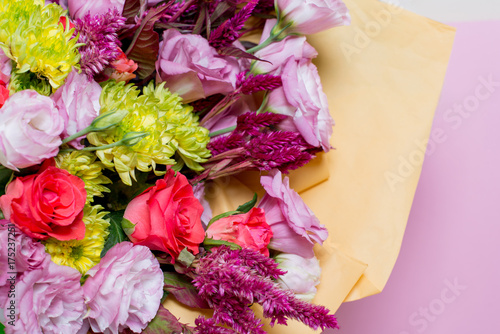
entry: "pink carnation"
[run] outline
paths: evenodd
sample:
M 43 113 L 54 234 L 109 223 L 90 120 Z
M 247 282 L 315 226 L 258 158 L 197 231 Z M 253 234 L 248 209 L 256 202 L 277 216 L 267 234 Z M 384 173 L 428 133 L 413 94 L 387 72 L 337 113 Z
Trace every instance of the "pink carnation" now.
M 45 267 L 27 272 L 15 285 L 15 313 L 12 309 L 11 303 L 12 299 L 8 299 L 0 306 L 7 321 L 14 321 L 15 326 L 6 326 L 6 334 L 25 334 L 58 333 L 73 334 L 78 332 L 82 326 L 86 309 L 83 296 L 83 291 L 80 283 L 81 275 L 77 270 L 66 266 L 61 266 L 49 261 Z
M 286 253 L 290 253 L 299 255 L 303 257 L 309 258 L 314 256 L 313 247 L 314 243 L 322 243 L 328 236 L 328 232 L 324 225 L 321 225 L 318 219 L 307 205 L 303 201 L 299 194 L 290 188 L 288 176 L 282 180 L 281 172 L 275 171 L 266 176 L 261 176 L 261 183 L 266 191 L 266 193 L 257 207 L 264 209 L 267 223 L 271 226 L 273 234 L 269 247 Z
M 122 242 L 111 248 L 96 266 L 87 271 L 88 278 L 83 286 L 85 300 L 90 310 L 88 320 L 93 332 L 118 333 L 126 328 L 130 328 L 134 332 L 140 333 L 154 317 L 158 310 L 163 293 L 163 274 L 158 262 L 147 246 L 135 246 L 129 242 Z

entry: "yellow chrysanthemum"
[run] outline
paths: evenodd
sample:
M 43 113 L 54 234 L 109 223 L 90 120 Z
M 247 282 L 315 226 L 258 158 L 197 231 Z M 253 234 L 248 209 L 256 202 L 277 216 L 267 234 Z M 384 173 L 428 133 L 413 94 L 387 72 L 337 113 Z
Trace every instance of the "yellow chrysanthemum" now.
M 142 96 L 136 86 L 113 81 L 106 84 L 101 94 L 101 114 L 114 111 L 125 113 L 125 117 L 119 122 L 117 126 L 107 131 L 97 132 L 89 134 L 87 138 L 92 145 L 97 146 L 110 145 L 138 133 L 147 133 L 147 136 L 133 145 L 125 146 L 119 146 L 97 151 L 97 155 L 107 167 L 114 167 L 125 184 L 131 185 L 131 179 L 135 177 L 135 169 L 145 172 L 154 171 L 159 175 L 163 173 L 156 170 L 156 165 L 173 165 L 177 162 L 172 158 L 176 151 L 191 169 L 198 170 L 204 169 L 198 164 L 205 161 L 211 155 L 206 146 L 209 141 L 208 130 L 198 126 L 197 118 L 192 112 L 192 107 L 182 104 L 182 100 L 178 95 L 170 93 L 161 83 L 156 89 L 152 83 L 145 87 Z
M 73 151 L 71 152 L 59 153 L 55 158 L 58 169 L 59 168 L 67 170 L 71 174 L 77 176 L 83 180 L 85 184 L 85 188 L 87 192 L 87 204 L 93 202 L 93 197 L 96 196 L 103 197 L 103 192 L 111 192 L 108 188 L 103 185 L 113 183 L 110 179 L 103 175 L 102 171 L 105 167 L 102 162 L 96 161 L 97 157 L 94 152 L 80 151 Z
M 61 86 L 74 65 L 78 66 L 80 56 L 77 50 L 77 38 L 72 39 L 73 29 L 65 28 L 59 23 L 60 17 L 64 15 L 64 10 L 59 6 L 55 4 L 44 5 L 42 1 L 30 0 L 0 0 L 0 46 L 8 57 L 15 61 L 19 74 L 29 71 L 34 73 L 41 78 L 46 78 L 54 90 Z
M 103 207 L 99 205 L 93 206 L 86 205 L 84 208 L 84 215 L 83 220 L 86 226 L 85 238 L 81 240 L 75 240 L 61 241 L 54 238 L 50 238 L 44 241 L 46 252 L 50 254 L 53 262 L 60 265 L 64 265 L 72 267 L 76 269 L 83 274 L 91 268 L 100 262 L 100 255 L 104 246 L 105 241 L 109 233 L 108 229 L 109 225 L 109 221 L 103 218 L 108 212 L 102 211 Z

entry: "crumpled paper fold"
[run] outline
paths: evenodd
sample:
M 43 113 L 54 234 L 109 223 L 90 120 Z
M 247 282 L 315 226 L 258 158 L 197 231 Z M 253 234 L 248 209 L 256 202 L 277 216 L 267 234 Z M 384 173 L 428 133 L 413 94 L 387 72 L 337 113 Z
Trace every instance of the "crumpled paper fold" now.
M 326 154 L 321 154 L 309 165 L 290 174 L 291 184 L 300 194 L 330 232 L 330 236 L 323 246 L 314 247 L 323 271 L 315 303 L 325 305 L 334 313 L 342 302 L 355 300 L 381 292 L 389 277 L 398 255 L 425 154 L 425 150 L 451 51 L 455 32 L 453 28 L 417 15 L 398 7 L 373 0 L 345 0 L 352 17 L 352 24 L 310 36 L 309 41 L 320 53 L 316 61 L 335 123 L 332 145 L 336 148 Z M 235 209 L 239 205 L 251 199 L 254 191 L 261 193 L 258 173 L 247 173 L 237 178 L 219 180 L 207 190 L 214 214 Z M 200 311 L 187 309 L 169 298 L 165 305 L 183 322 L 193 323 Z M 288 326 L 265 327 L 271 334 L 310 333 L 315 332 L 298 322 L 290 321 Z

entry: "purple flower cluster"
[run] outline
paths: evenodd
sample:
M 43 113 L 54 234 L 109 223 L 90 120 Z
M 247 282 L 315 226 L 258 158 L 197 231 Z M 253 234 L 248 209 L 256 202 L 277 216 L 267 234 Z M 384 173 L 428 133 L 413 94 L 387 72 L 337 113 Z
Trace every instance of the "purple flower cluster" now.
M 235 41 L 242 36 L 243 33 L 241 31 L 243 28 L 245 23 L 250 17 L 252 13 L 258 2 L 258 0 L 250 0 L 242 9 L 231 18 L 229 20 L 225 21 L 210 34 L 209 41 L 210 45 L 215 48 L 218 49 L 229 46 Z
M 314 157 L 313 154 L 317 149 L 306 142 L 298 132 L 277 130 L 278 124 L 288 118 L 288 116 L 279 114 L 269 113 L 265 113 L 259 114 L 250 112 L 239 116 L 237 120 L 236 128 L 231 134 L 213 139 L 208 146 L 211 151 L 213 156 L 212 160 L 220 160 L 218 155 L 229 152 L 234 156 L 234 162 L 238 163 L 244 161 L 251 162 L 251 166 L 260 170 L 270 170 L 276 168 L 285 173 L 298 168 L 306 164 Z
M 252 94 L 261 91 L 269 90 L 273 90 L 277 88 L 282 86 L 282 82 L 281 77 L 269 74 L 257 74 L 259 75 L 252 74 L 248 75 L 245 71 L 238 74 L 237 79 L 236 86 L 239 92 L 246 95 Z
M 240 250 L 230 250 L 227 246 L 222 246 L 200 259 L 195 271 L 194 285 L 198 290 L 201 297 L 205 299 L 214 310 L 214 315 L 212 320 L 198 318 L 197 324 L 199 333 L 232 333 L 218 329 L 219 324 L 228 326 L 234 329 L 237 333 L 248 334 L 252 333 L 261 334 L 265 333 L 259 320 L 248 306 L 256 302 L 262 306 L 264 316 L 271 319 L 271 326 L 275 323 L 286 324 L 288 319 L 295 319 L 301 321 L 313 329 L 338 328 L 335 316 L 328 314 L 329 310 L 322 306 L 313 305 L 297 299 L 293 293 L 282 289 L 272 280 L 284 274 L 273 260 L 266 257 L 257 252 L 248 249 Z
M 126 19 L 120 15 L 120 12 L 115 8 L 109 9 L 107 13 L 94 15 L 88 13 L 82 18 L 76 19 L 74 23 L 75 27 L 75 33 L 79 34 L 78 43 L 86 43 L 79 50 L 81 57 L 80 64 L 83 71 L 90 79 L 96 74 L 102 72 L 107 65 L 118 57 L 122 52 L 120 48 L 121 42 L 119 41 L 117 31 L 123 27 Z

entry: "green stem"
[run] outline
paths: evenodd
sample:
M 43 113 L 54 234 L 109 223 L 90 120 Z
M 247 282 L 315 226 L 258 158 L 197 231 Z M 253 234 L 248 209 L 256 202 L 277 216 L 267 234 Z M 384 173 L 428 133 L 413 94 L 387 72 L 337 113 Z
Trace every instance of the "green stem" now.
M 235 130 L 236 128 L 236 126 L 233 126 L 226 128 L 216 131 L 209 133 L 209 137 L 211 137 L 211 138 L 219 135 L 231 132 Z
M 80 137 L 84 136 L 93 131 L 93 127 L 90 126 L 62 140 L 62 144 L 65 144 Z
M 265 41 L 260 44 L 255 46 L 255 47 L 249 49 L 245 52 L 252 54 L 258 51 L 272 43 L 276 41 L 280 41 L 285 37 L 280 37 L 285 30 L 289 28 L 292 24 L 292 22 L 289 23 L 276 33 L 275 30 L 280 28 L 279 27 L 279 22 L 280 24 L 279 20 L 274 27 L 272 29 L 270 35 Z

